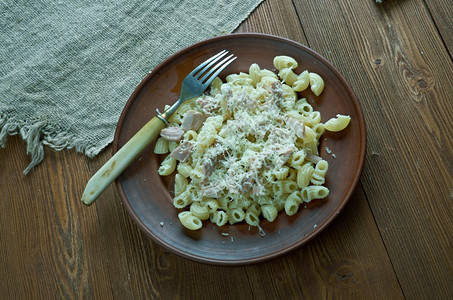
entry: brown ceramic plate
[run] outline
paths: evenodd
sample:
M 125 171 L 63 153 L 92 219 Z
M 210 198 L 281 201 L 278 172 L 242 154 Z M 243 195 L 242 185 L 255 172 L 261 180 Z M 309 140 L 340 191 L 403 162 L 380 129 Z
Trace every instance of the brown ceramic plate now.
M 153 153 L 154 143 L 115 181 L 125 208 L 137 224 L 151 239 L 172 252 L 195 261 L 220 265 L 241 265 L 261 262 L 287 253 L 308 242 L 323 230 L 341 211 L 351 196 L 359 180 L 365 158 L 366 136 L 364 119 L 356 97 L 345 79 L 328 61 L 312 50 L 300 44 L 280 37 L 258 34 L 232 34 L 218 37 L 201 42 L 184 49 L 168 58 L 154 69 L 139 85 L 129 99 L 120 118 L 115 135 L 113 146 L 115 151 L 128 140 L 150 119 L 155 116 L 156 108 L 163 110 L 165 105 L 176 101 L 183 78 L 204 60 L 224 49 L 228 50 L 239 57 L 221 74 L 222 80 L 228 74 L 248 71 L 248 67 L 253 63 L 257 63 L 262 68 L 273 70 L 273 58 L 278 55 L 288 55 L 293 57 L 300 63 L 296 72 L 301 72 L 306 69 L 321 75 L 325 82 L 325 89 L 320 97 L 315 97 L 309 89 L 301 93 L 321 113 L 323 122 L 339 113 L 350 115 L 352 119 L 350 124 L 344 131 L 337 133 L 326 133 L 322 138 L 320 146 L 320 155 L 330 163 L 326 179 L 326 185 L 330 190 L 329 196 L 322 200 L 315 200 L 303 207 L 296 215 L 290 217 L 281 212 L 274 222 L 270 223 L 265 220 L 260 223 L 266 235 L 261 237 L 256 228 L 251 228 L 246 224 L 227 225 L 220 228 L 205 220 L 202 230 L 195 231 L 185 230 L 178 220 L 178 210 L 172 206 L 173 176 L 160 178 L 157 171 L 163 157 Z M 229 233 L 227 237 L 220 233 Z

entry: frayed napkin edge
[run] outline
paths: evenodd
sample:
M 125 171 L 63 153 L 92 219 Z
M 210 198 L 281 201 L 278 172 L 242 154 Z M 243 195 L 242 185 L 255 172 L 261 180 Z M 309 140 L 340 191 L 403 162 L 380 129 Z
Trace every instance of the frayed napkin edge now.
M 94 157 L 98 154 L 108 145 L 114 140 L 111 138 L 105 143 L 105 147 L 97 147 L 82 139 L 77 139 L 74 134 L 60 128 L 56 128 L 44 120 L 33 120 L 21 121 L 15 120 L 4 115 L 0 115 L 0 147 L 5 148 L 9 136 L 18 135 L 26 142 L 26 154 L 31 156 L 31 161 L 23 172 L 26 176 L 32 169 L 43 161 L 45 155 L 44 146 L 48 146 L 56 151 L 60 151 L 66 149 L 74 149 L 90 158 Z

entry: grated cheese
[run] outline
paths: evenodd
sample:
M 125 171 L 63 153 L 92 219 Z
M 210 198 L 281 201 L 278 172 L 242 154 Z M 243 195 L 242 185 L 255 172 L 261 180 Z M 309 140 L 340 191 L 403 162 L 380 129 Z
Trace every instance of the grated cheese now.
M 202 112 L 208 116 L 198 135 L 202 137 L 211 134 L 217 128 L 222 127 L 216 136 L 215 142 L 206 149 L 200 149 L 204 144 L 197 143 L 194 148 L 194 153 L 203 153 L 202 161 L 205 169 L 209 171 L 203 179 L 200 192 L 207 196 L 215 196 L 223 192 L 247 195 L 263 195 L 266 183 L 273 180 L 272 175 L 273 170 L 283 167 L 292 153 L 297 150 L 294 144 L 297 138 L 296 131 L 287 114 L 286 108 L 291 107 L 295 103 L 284 105 L 286 98 L 280 82 L 275 82 L 270 86 L 264 86 L 252 89 L 223 84 L 221 88 L 221 93 L 214 95 L 206 95 L 198 99 Z

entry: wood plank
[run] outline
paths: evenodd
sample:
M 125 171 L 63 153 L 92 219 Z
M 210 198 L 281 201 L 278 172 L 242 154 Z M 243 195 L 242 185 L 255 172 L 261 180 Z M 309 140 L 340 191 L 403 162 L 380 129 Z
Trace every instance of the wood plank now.
M 368 126 L 368 152 L 362 182 L 400 283 L 407 298 L 445 298 L 453 293 L 451 283 L 446 280 L 452 271 L 451 248 L 453 234 L 451 198 L 453 160 L 452 134 L 453 114 L 451 102 L 453 66 L 443 43 L 426 10 L 420 1 L 389 1 L 389 5 L 376 5 L 371 1 L 354 2 L 308 1 L 294 1 L 302 22 L 312 25 L 304 31 L 310 46 L 331 60 L 344 74 L 355 90 L 363 108 Z
M 84 168 L 80 165 L 69 163 L 67 159 L 73 155 L 66 153 L 56 153 L 52 151 L 47 151 L 48 162 L 41 168 L 37 168 L 26 177 L 21 173 L 29 159 L 25 155 L 25 147 L 23 142 L 15 136 L 8 141 L 9 151 L 3 150 L 1 156 L 0 176 L 2 180 L 1 188 L 7 197 L 2 199 L 1 204 L 2 216 L 1 233 L 2 253 L 7 256 L 3 258 L 2 278 L 8 278 L 8 288 L 1 288 L 12 296 L 24 299 L 37 297 L 42 298 L 62 298 L 73 297 L 79 289 L 83 290 L 86 283 L 87 262 L 84 258 L 82 243 L 82 233 L 80 229 L 80 219 L 75 208 L 76 204 L 70 195 L 73 185 L 81 185 L 80 176 L 83 172 Z M 73 168 L 70 177 L 63 174 L 64 167 L 69 165 Z
M 268 0 L 261 3 L 256 10 L 252 12 L 248 19 L 243 22 L 235 32 L 250 32 L 271 34 L 291 39 L 305 45 L 307 42 L 304 35 L 303 29 L 300 24 L 295 10 L 291 0 Z
M 449 0 L 431 0 L 429 1 L 424 1 L 424 3 L 429 11 L 429 12 L 440 35 L 445 45 L 448 50 L 451 58 L 453 55 L 453 16 L 452 18 L 453 10 L 453 2 Z

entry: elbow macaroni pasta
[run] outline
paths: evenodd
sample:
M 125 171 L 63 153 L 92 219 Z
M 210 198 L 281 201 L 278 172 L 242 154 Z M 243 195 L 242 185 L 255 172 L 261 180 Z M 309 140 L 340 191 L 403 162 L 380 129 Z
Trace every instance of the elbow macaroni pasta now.
M 155 155 L 156 154 L 165 154 L 169 152 L 169 141 L 161 137 L 159 137 L 156 142 L 154 150 Z
M 320 75 L 306 70 L 300 73 L 296 71 L 298 63 L 294 58 L 287 56 L 276 56 L 273 61 L 277 74 L 267 69 L 262 69 L 255 63 L 251 65 L 247 73 L 231 74 L 226 77 L 226 83 L 218 78 L 212 81 L 210 92 L 182 104 L 171 120 L 173 126 L 181 126 L 182 122 L 189 111 L 198 111 L 205 115 L 206 119 L 199 131 L 187 130 L 184 134 L 181 143 L 173 142 L 161 138 L 157 140 L 154 150 L 156 154 L 167 155 L 161 164 L 158 171 L 161 176 L 166 176 L 176 172 L 174 183 L 175 193 L 173 204 L 177 209 L 184 210 L 177 215 L 181 223 L 186 229 L 195 230 L 202 228 L 204 219 L 220 226 L 242 222 L 258 227 L 262 219 L 271 222 L 275 221 L 280 211 L 284 211 L 288 215 L 295 215 L 301 207 L 301 203 L 327 197 L 329 193 L 328 188 L 324 186 L 329 163 L 318 156 L 319 140 L 326 129 L 333 132 L 345 129 L 351 120 L 349 116 L 340 114 L 324 123 L 321 122 L 321 114 L 298 93 L 304 91 L 310 86 L 312 92 L 318 97 L 324 89 L 324 82 Z M 192 145 L 186 158 L 179 162 L 170 153 L 185 143 Z
M 324 89 L 324 82 L 320 75 L 319 75 L 315 73 L 309 73 L 310 83 L 311 89 L 313 93 L 317 96 L 319 96 L 322 92 Z
M 186 190 L 188 183 L 186 177 L 183 176 L 179 173 L 178 172 L 175 176 L 175 196 L 177 196 L 181 194 Z
M 310 79 L 309 72 L 306 70 L 300 74 L 299 75 L 294 83 L 293 82 L 293 87 L 294 91 L 299 92 L 301 92 L 308 88 L 308 87 L 310 83 Z
M 164 176 L 166 176 L 172 174 L 176 168 L 177 162 L 173 157 L 169 156 L 168 155 L 162 163 L 158 170 L 159 175 Z
M 193 215 L 201 220 L 205 220 L 209 219 L 210 211 L 209 209 L 204 203 L 200 202 L 193 202 L 190 206 L 190 211 L 192 214 Z
M 202 227 L 202 223 L 200 219 L 192 214 L 190 211 L 185 211 L 178 214 L 178 217 L 183 226 L 187 228 L 187 229 L 194 230 L 200 229 Z
M 340 131 L 346 128 L 350 121 L 350 116 L 343 115 L 339 114 L 337 114 L 336 118 L 332 118 L 327 121 L 324 125 L 324 128 L 329 131 L 334 132 Z
M 297 62 L 294 58 L 287 56 L 276 56 L 273 61 L 274 67 L 278 70 L 287 69 L 285 68 L 294 69 L 298 67 L 298 63 Z

